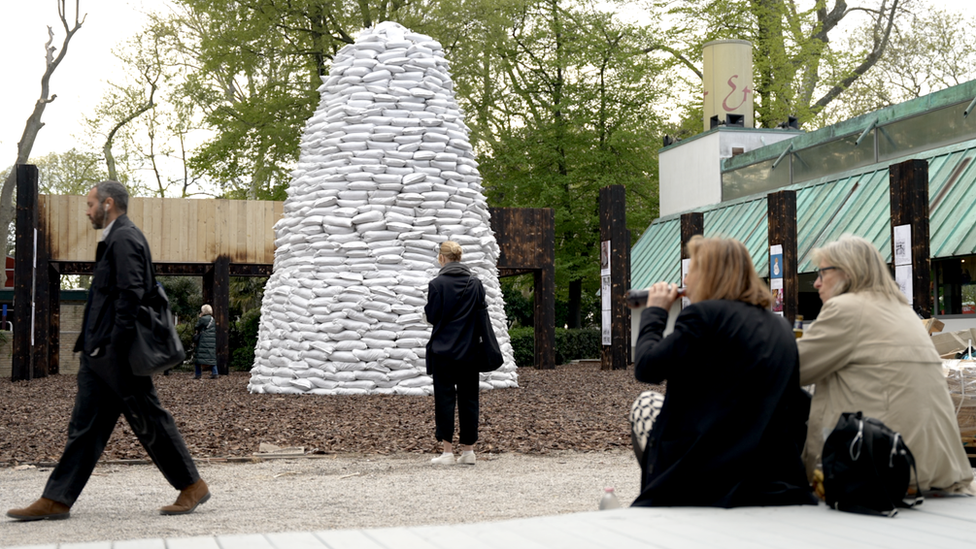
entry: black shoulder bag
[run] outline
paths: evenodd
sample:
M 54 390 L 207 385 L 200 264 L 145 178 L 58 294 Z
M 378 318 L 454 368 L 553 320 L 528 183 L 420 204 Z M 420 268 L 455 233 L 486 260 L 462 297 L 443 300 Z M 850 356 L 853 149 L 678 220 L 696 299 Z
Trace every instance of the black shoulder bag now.
M 469 351 L 468 356 L 478 372 L 485 373 L 496 370 L 505 362 L 491 324 L 487 308 L 478 306 L 473 313 L 476 315 L 474 327 L 476 340 L 473 348 Z M 469 275 L 467 283 L 459 296 L 459 303 L 470 285 L 473 275 Z M 451 318 L 456 313 L 452 313 Z
M 846 412 L 841 415 L 835 428 L 825 441 L 822 455 L 825 499 L 828 506 L 841 511 L 863 514 L 893 517 L 898 513 L 896 507 L 909 508 L 921 504 L 924 500 L 921 495 L 914 457 L 899 433 L 892 430 L 876 419 L 863 416 L 862 412 Z M 908 496 L 912 471 L 916 479 L 914 496 Z
M 129 355 L 129 359 L 133 374 L 137 376 L 150 376 L 181 364 L 185 358 L 185 352 L 173 322 L 169 301 L 164 289 L 153 277 L 152 287 L 144 296 L 135 320 L 135 332 Z

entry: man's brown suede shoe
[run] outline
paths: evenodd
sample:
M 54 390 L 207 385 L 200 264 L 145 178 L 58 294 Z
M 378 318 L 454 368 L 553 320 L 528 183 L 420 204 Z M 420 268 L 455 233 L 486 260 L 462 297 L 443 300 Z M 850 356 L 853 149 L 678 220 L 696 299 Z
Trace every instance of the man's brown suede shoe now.
M 176 501 L 173 505 L 165 506 L 159 509 L 161 515 L 179 515 L 188 514 L 194 511 L 197 506 L 205 502 L 211 497 L 206 483 L 201 479 L 181 491 Z
M 19 521 L 53 520 L 60 520 L 69 518 L 70 514 L 70 508 L 63 504 L 43 497 L 38 500 L 26 508 L 20 509 L 11 509 L 7 511 L 7 516 L 15 519 Z

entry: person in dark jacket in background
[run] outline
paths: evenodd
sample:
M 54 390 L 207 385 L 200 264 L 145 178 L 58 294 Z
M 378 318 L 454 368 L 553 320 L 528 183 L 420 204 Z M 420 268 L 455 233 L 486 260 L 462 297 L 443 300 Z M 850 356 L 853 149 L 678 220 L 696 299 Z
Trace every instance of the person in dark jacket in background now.
M 685 283 L 685 294 L 692 303 L 678 314 L 672 333 L 664 337 L 669 309 L 678 296 L 676 285 L 660 282 L 650 287 L 647 306 L 642 314 L 636 353 L 635 375 L 638 381 L 655 384 L 667 379 L 665 398 L 659 417 L 654 421 L 643 457 L 641 492 L 633 506 L 710 506 L 721 507 L 817 504 L 807 480 L 801 457 L 810 397 L 800 388 L 798 354 L 794 336 L 788 322 L 770 311 L 771 293 L 757 275 L 746 247 L 736 240 L 694 237 L 688 244 L 690 264 Z
M 452 241 L 441 243 L 438 261 L 442 267 L 437 276 L 429 284 L 425 315 L 433 327 L 426 354 L 427 373 L 433 377 L 435 404 L 435 436 L 443 445 L 443 455 L 432 459 L 432 463 L 440 465 L 454 464 L 453 445 L 455 404 L 458 411 L 459 437 L 462 453 L 456 463 L 475 465 L 473 446 L 478 438 L 479 392 L 479 373 L 468 358 L 475 347 L 476 310 L 485 307 L 485 290 L 480 280 L 473 276 L 469 267 L 460 263 L 462 252 L 460 245 Z
M 144 235 L 127 216 L 128 193 L 124 186 L 115 181 L 106 181 L 95 186 L 87 196 L 87 214 L 94 229 L 105 229 L 97 246 L 93 278 L 84 315 L 83 327 L 73 351 L 81 353 L 81 365 L 77 376 L 78 390 L 69 425 L 65 450 L 51 473 L 41 498 L 27 508 L 8 510 L 7 516 L 23 521 L 68 519 L 71 508 L 84 488 L 121 415 L 125 416 L 132 430 L 169 483 L 180 492 L 175 504 L 161 507 L 160 513 L 166 515 L 188 514 L 210 497 L 207 484 L 201 479 L 173 418 L 160 404 L 151 377 L 133 375 L 129 361 L 129 351 L 135 328 L 135 317 L 143 296 L 154 284 L 150 250 Z
M 211 367 L 211 373 L 210 378 L 214 379 L 218 378 L 218 373 L 216 363 L 216 326 L 214 322 L 212 307 L 208 304 L 204 304 L 201 308 L 201 312 L 197 323 L 195 327 L 195 333 L 197 337 L 194 353 L 194 358 L 195 372 L 194 379 L 201 379 L 202 375 L 202 365 L 206 365 Z

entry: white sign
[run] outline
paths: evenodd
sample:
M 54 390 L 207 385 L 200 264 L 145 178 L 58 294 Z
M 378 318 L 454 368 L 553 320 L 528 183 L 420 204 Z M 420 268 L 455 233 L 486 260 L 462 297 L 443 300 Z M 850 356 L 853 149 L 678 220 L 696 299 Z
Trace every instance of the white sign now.
M 913 275 L 912 266 L 910 265 L 896 265 L 895 270 L 895 280 L 901 290 L 906 296 L 910 305 L 913 305 Z
M 601 288 L 601 305 L 602 318 L 601 322 L 602 332 L 602 345 L 607 346 L 611 345 L 612 322 L 611 305 L 612 302 L 610 257 L 611 253 L 611 241 L 605 240 L 601 242 L 600 258 Z
M 601 251 L 600 255 L 601 263 L 601 270 L 600 272 L 601 276 L 609 276 L 610 274 L 611 241 L 607 240 L 601 242 Z
M 894 226 L 894 242 L 893 246 L 894 258 L 894 263 L 896 266 L 905 265 L 911 265 L 912 261 L 911 236 L 911 225 L 907 225 Z

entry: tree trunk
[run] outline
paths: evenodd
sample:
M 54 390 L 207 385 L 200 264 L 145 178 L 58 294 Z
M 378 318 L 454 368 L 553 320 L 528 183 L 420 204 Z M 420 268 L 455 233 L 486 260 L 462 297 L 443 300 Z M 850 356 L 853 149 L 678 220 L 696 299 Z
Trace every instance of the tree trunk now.
M 64 57 L 71 39 L 84 22 L 85 17 L 79 18 L 79 4 L 80 0 L 76 0 L 74 25 L 69 27 L 66 17 L 65 4 L 66 0 L 58 0 L 59 15 L 66 34 L 62 44 L 60 53 L 55 58 L 54 54 L 57 48 L 52 47 L 55 32 L 48 26 L 49 41 L 45 44 L 46 56 L 46 69 L 41 79 L 41 93 L 32 113 L 28 119 L 21 139 L 18 143 L 17 159 L 0 191 L 0 234 L 4 243 L 8 240 L 11 223 L 14 219 L 16 212 L 12 199 L 16 181 L 16 165 L 27 163 L 37 135 L 44 124 L 41 119 L 47 104 L 55 99 L 56 95 L 50 96 L 50 79 L 53 73 Z M 6 284 L 6 270 L 0 270 L 0 288 Z
M 582 280 L 571 280 L 569 285 L 568 306 L 568 315 L 567 324 L 570 329 L 577 329 L 581 328 L 581 314 Z

